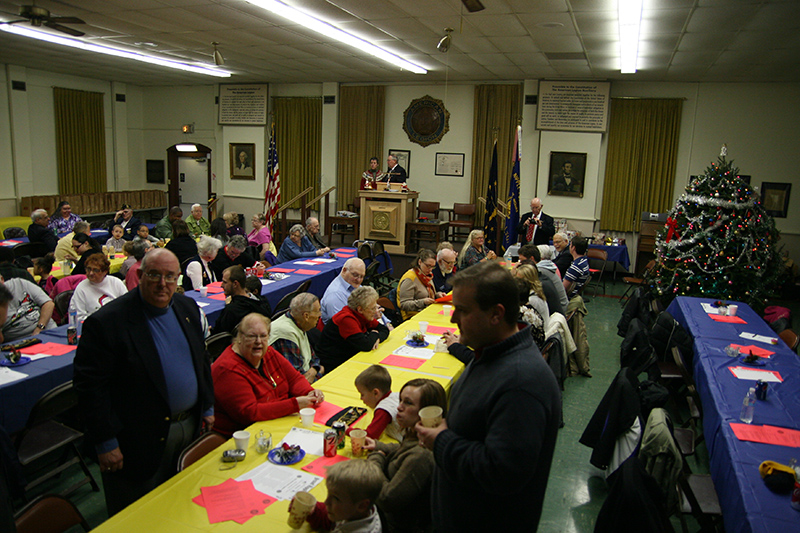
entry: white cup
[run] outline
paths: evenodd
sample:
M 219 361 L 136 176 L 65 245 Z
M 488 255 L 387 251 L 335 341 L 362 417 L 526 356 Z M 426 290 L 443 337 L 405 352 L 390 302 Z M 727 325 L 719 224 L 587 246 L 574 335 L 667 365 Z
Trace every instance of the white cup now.
M 431 428 L 437 427 L 442 421 L 443 408 L 439 406 L 428 406 L 419 410 L 418 414 L 423 425 L 423 426 Z
M 248 431 L 241 430 L 233 433 L 233 438 L 235 442 L 236 449 L 242 450 L 246 451 L 249 446 L 250 434 Z
M 423 333 L 424 335 L 427 331 L 428 325 L 428 322 L 426 321 L 422 321 L 420 322 L 419 323 L 419 331 Z
M 365 440 L 367 435 L 367 431 L 360 429 L 356 429 L 350 432 L 350 436 L 352 448 L 352 452 L 353 456 L 357 457 L 361 455 L 365 444 Z
M 200 288 L 200 296 L 204 298 L 207 297 L 208 291 L 207 287 L 205 286 L 204 286 Z
M 310 428 L 313 426 L 314 419 L 315 415 L 315 409 L 311 408 L 304 408 L 300 410 L 300 414 L 303 427 Z
M 728 306 L 728 314 L 731 316 L 736 316 L 736 315 L 738 311 L 738 305 L 733 304 Z
M 291 501 L 289 508 L 289 517 L 287 521 L 288 525 L 293 529 L 298 529 L 303 526 L 303 524 L 306 518 L 314 509 L 316 505 L 316 498 L 308 492 L 298 491 Z
M 452 305 L 444 305 L 443 308 L 443 312 L 444 316 L 452 316 Z

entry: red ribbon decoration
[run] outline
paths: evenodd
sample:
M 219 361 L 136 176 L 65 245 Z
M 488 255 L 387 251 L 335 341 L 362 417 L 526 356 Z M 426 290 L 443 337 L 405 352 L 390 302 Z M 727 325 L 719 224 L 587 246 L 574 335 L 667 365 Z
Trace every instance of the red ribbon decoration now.
M 669 216 L 665 225 L 669 228 L 667 236 L 667 241 L 672 241 L 673 237 L 677 237 L 677 227 L 678 225 L 677 220 Z

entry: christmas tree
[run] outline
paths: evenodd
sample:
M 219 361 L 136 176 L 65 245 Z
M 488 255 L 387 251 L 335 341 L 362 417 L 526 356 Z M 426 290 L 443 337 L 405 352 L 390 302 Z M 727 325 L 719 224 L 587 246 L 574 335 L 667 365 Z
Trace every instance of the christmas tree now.
M 664 229 L 656 237 L 656 265 L 650 283 L 657 294 L 711 297 L 722 300 L 739 300 L 758 310 L 763 309 L 765 303 L 783 273 L 783 266 L 777 244 L 779 234 L 771 217 L 767 215 L 754 190 L 738 176 L 738 169 L 733 166 L 733 161 L 726 161 L 727 150 L 724 146 L 717 163 L 706 169 L 705 174 L 692 180 L 670 213 Z

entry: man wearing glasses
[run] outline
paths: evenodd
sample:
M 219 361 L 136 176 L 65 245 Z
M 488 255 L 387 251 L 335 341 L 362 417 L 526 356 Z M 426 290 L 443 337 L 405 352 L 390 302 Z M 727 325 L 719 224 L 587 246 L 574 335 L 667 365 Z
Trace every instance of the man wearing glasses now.
M 364 278 L 366 269 L 364 261 L 359 258 L 350 258 L 345 263 L 339 275 L 331 283 L 326 290 L 321 300 L 321 318 L 323 323 L 327 323 L 333 316 L 344 308 L 347 304 L 348 299 L 353 290 L 361 286 Z
M 433 270 L 433 282 L 436 292 L 448 293 L 452 290 L 452 286 L 448 282 L 453 275 L 457 257 L 456 253 L 452 249 L 446 248 L 442 248 L 437 254 L 437 263 Z
M 198 435 L 202 421 L 208 430 L 214 424 L 213 389 L 199 310 L 193 299 L 175 294 L 180 268 L 176 255 L 165 249 L 157 249 L 145 255 L 137 272 L 140 278 L 139 286 L 88 317 L 84 324 L 74 363 L 74 384 L 81 412 L 85 419 L 88 436 L 96 450 L 101 471 L 109 517 L 113 515 L 175 474 L 178 454 Z

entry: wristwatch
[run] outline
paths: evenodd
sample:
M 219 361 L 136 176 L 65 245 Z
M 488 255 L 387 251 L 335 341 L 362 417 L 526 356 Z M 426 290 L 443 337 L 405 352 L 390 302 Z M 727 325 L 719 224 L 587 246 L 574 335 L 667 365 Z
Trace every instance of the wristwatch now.
M 41 330 L 45 329 L 46 325 L 46 324 L 39 323 L 36 327 Z

